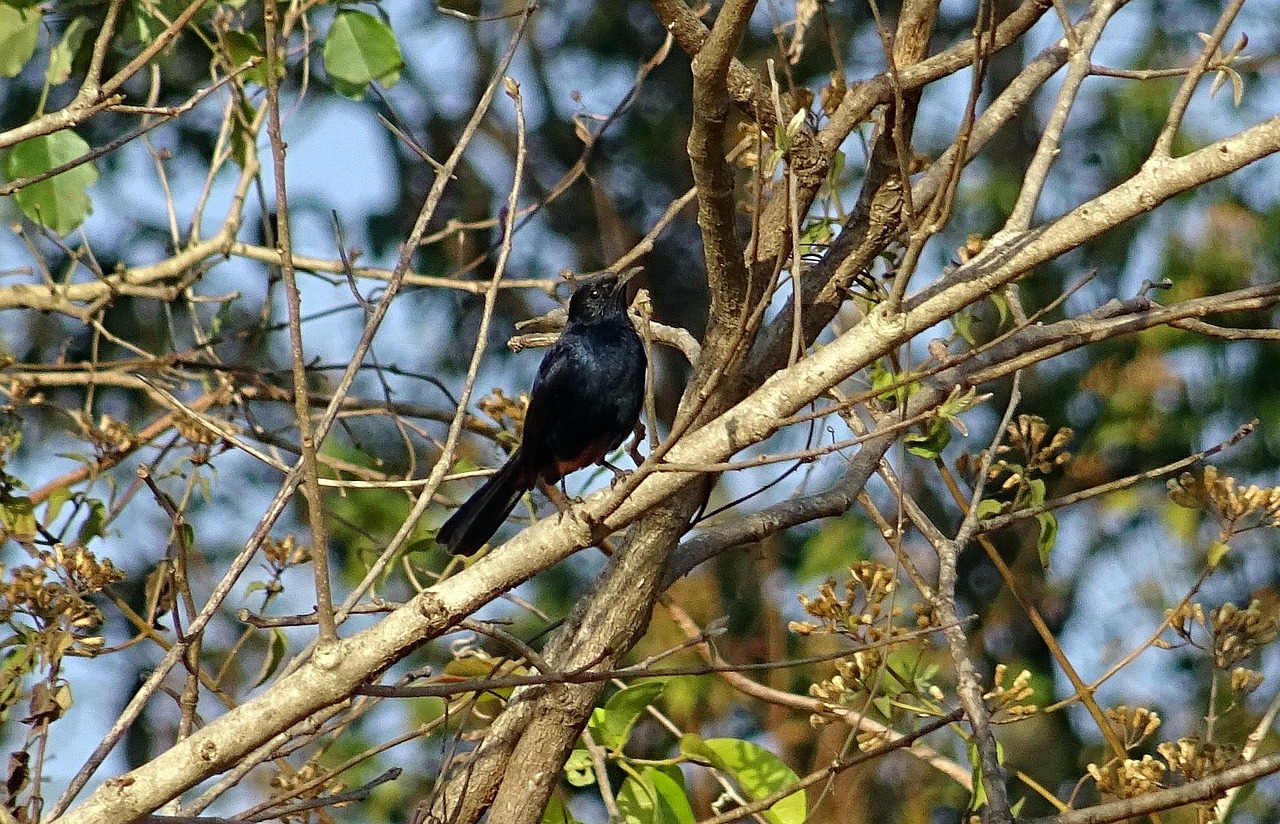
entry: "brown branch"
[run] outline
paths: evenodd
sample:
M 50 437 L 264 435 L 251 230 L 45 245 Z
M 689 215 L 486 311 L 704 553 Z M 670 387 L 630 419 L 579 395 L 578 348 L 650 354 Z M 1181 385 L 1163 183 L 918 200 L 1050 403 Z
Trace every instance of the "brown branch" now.
M 1216 325 L 1198 319 L 1183 319 L 1169 323 L 1171 326 L 1205 336 L 1229 341 L 1248 340 L 1273 341 L 1280 340 L 1280 329 L 1259 329 L 1229 328 Z
M 891 100 L 894 92 L 893 80 L 887 72 L 850 87 L 828 124 L 819 135 L 819 142 L 825 150 L 837 149 L 852 131 L 867 119 L 874 108 Z M 907 90 L 921 87 L 973 64 L 978 52 L 978 40 L 974 38 L 947 49 L 934 56 L 899 70 L 897 81 L 901 89 Z M 992 52 L 999 51 L 1018 41 L 1043 15 L 1052 5 L 1051 0 L 1026 0 L 998 25 L 991 41 Z
M 1035 208 L 1043 191 L 1051 165 L 1060 152 L 1065 127 L 1082 84 L 1089 75 L 1092 53 L 1105 27 L 1117 10 L 1124 5 L 1124 0 L 1096 0 L 1090 6 L 1089 13 L 1075 29 L 1081 41 L 1071 49 L 1067 75 L 1057 95 L 1054 106 L 1023 179 L 1018 197 L 1004 226 L 1006 232 L 1025 231 L 1031 226 Z
M 233 243 L 240 226 L 243 206 L 248 192 L 260 170 L 256 155 L 250 155 L 241 172 L 222 226 L 219 231 L 207 240 L 196 242 L 156 264 L 115 271 L 108 275 L 97 275 L 93 280 L 77 283 L 17 284 L 0 288 L 0 309 L 30 309 L 62 313 L 88 323 L 101 304 L 117 295 L 138 295 L 173 300 L 178 294 L 167 282 L 188 276 L 209 258 L 224 254 Z
M 852 756 L 838 758 L 831 764 L 802 777 L 798 782 L 745 805 L 707 819 L 700 820 L 696 824 L 730 824 L 754 814 L 766 811 L 779 802 L 796 792 L 826 781 L 835 775 L 854 766 L 872 761 L 890 752 L 909 747 L 926 735 L 949 726 L 961 717 L 963 711 L 957 710 L 947 716 L 924 724 L 918 730 L 905 734 L 879 747 Z
M 312 562 L 319 628 L 319 643 L 324 647 L 336 640 L 328 556 L 328 534 L 320 486 L 316 455 L 324 436 L 315 434 L 308 399 L 305 351 L 302 334 L 302 315 L 301 302 L 292 255 L 291 223 L 287 189 L 286 146 L 282 133 L 280 109 L 280 80 L 284 73 L 277 64 L 282 55 L 278 45 L 278 9 L 271 3 L 264 8 L 268 119 L 267 130 L 273 162 L 273 169 L 278 265 L 284 283 L 294 392 L 294 412 L 299 435 L 300 467 L 312 547 Z
M 666 608 L 688 639 L 704 638 L 694 646 L 710 669 L 717 674 L 732 688 L 750 697 L 809 713 L 833 713 L 831 705 L 814 698 L 770 688 L 746 677 L 740 669 L 726 664 L 712 645 L 705 640 L 705 635 L 687 613 L 667 599 Z M 945 774 L 967 791 L 972 791 L 971 773 L 969 769 L 946 757 L 926 744 L 918 743 L 906 749 L 910 754 Z M 863 714 L 840 706 L 833 711 L 839 719 L 853 729 L 873 734 L 891 743 L 902 737 L 896 730 Z M 890 638 L 883 646 L 891 646 L 899 641 L 910 637 L 937 633 L 938 627 L 910 633 Z M 845 652 L 850 655 L 857 653 L 857 649 Z
M 532 675 L 496 676 L 446 681 L 418 686 L 397 686 L 367 685 L 358 690 L 358 694 L 389 698 L 410 698 L 449 697 L 468 692 L 486 692 L 520 687 L 565 684 L 586 684 L 617 679 L 667 677 L 767 671 L 815 664 L 848 657 L 864 650 L 892 646 L 903 641 L 936 633 L 937 627 L 903 633 L 881 643 L 865 645 L 802 658 L 751 664 L 732 664 L 718 659 L 705 665 L 654 667 L 647 663 L 615 669 L 594 669 L 599 662 L 570 671 L 556 671 L 548 665 L 547 671 Z M 794 705 L 811 712 L 823 711 L 816 699 L 794 697 L 803 703 Z M 304 616 L 310 620 L 290 623 L 289 625 L 314 624 L 313 616 Z M 259 619 L 255 625 L 268 623 Z
M 32 491 L 28 497 L 34 505 L 42 504 L 55 490 L 63 489 L 99 476 L 105 471 L 118 465 L 126 458 L 173 428 L 176 421 L 176 415 L 169 413 L 160 416 L 135 434 L 126 447 L 112 450 L 99 456 L 93 461 L 49 481 Z M 215 390 L 196 399 L 188 404 L 191 408 L 202 410 L 225 401 L 222 390 Z
M 701 345 L 688 330 L 680 327 L 672 327 L 649 320 L 648 324 L 651 340 L 661 343 L 679 351 L 691 365 L 697 366 L 701 356 Z M 528 348 L 537 348 L 551 346 L 559 337 L 559 331 L 537 331 L 528 333 L 515 335 L 508 339 L 507 346 L 512 352 L 520 352 Z M 630 315 L 632 322 L 640 327 L 637 306 L 650 300 L 646 289 L 640 289 L 633 300 Z M 567 315 L 563 306 L 543 317 L 562 327 Z M 524 326 L 528 321 L 517 322 L 517 328 Z
M 962 522 L 953 539 L 927 535 L 926 527 L 933 528 L 911 498 L 903 497 L 901 502 L 914 524 L 939 552 L 937 586 L 930 600 L 941 620 L 949 626 L 944 630 L 953 662 L 958 698 L 971 725 L 981 768 L 982 781 L 987 797 L 987 806 L 983 813 L 983 821 L 1010 824 L 1013 819 L 1006 783 L 1007 773 L 992 729 L 983 689 L 967 636 L 956 612 L 956 591 L 959 556 L 975 535 L 978 522 L 978 503 L 982 498 L 994 458 L 1020 402 L 1020 373 L 1015 373 L 1004 414 L 996 429 L 991 443 L 981 459 L 978 476 Z
M 897 237 L 901 230 L 898 218 L 902 194 L 888 184 L 896 179 L 897 164 L 892 157 L 873 153 L 856 206 L 819 263 L 806 272 L 802 286 L 805 326 L 803 339 L 812 342 L 847 301 L 849 287 Z M 966 153 L 966 163 L 975 158 L 991 139 L 1020 112 L 1050 76 L 1065 62 L 1066 50 L 1052 46 L 1030 63 L 975 122 Z M 749 366 L 742 371 L 747 375 L 770 375 L 784 360 L 787 344 L 792 335 L 790 303 L 779 312 L 778 320 L 765 329 L 754 347 Z M 952 145 L 913 186 L 912 199 L 922 209 L 939 193 L 951 170 L 956 147 Z M 1027 2 L 1001 25 L 1016 21 L 1015 29 L 997 28 L 993 51 L 1008 45 L 1010 36 L 1036 20 L 1049 5 Z M 907 89 L 920 67 L 940 60 L 955 61 L 955 55 L 950 50 L 900 70 L 897 81 Z M 947 64 L 952 72 L 968 64 Z M 885 82 L 885 95 L 892 90 Z M 976 40 L 969 51 L 976 52 Z
M 1246 308 L 1263 309 L 1280 303 L 1280 286 L 1266 285 L 1163 307 L 1144 300 L 1128 306 L 1117 302 L 1082 316 L 1042 326 L 1029 326 L 967 360 L 939 371 L 925 381 L 925 391 L 914 397 L 904 414 L 910 417 L 920 416 L 942 401 L 953 387 L 980 387 L 1013 371 L 1090 344 L 1166 324 L 1174 324 L 1180 318 Z M 771 505 L 760 511 L 708 526 L 684 542 L 674 555 L 667 573 L 667 585 L 718 554 L 754 542 L 791 527 L 825 517 L 837 516 L 852 506 L 880 458 L 895 441 L 897 416 L 878 423 L 874 436 L 852 460 L 844 475 L 825 491 Z M 979 529 L 984 533 L 1048 509 L 1048 505 L 981 520 Z M 1078 494 L 1079 500 L 1089 496 L 1088 491 Z M 1073 501 L 1051 502 L 1060 506 Z M 1183 466 L 1185 459 L 1172 466 Z
M 767 133 L 774 132 L 779 127 L 766 85 L 756 73 L 733 57 L 728 64 L 724 86 L 732 100 L 742 108 Z M 681 0 L 651 0 L 650 4 L 659 19 L 681 47 L 692 58 L 700 53 L 709 39 L 710 33 L 697 14 Z
M 1246 785 L 1266 776 L 1280 772 L 1280 751 L 1245 764 L 1238 765 L 1211 776 L 1176 787 L 1052 816 L 1021 820 L 1020 824 L 1112 824 L 1129 820 L 1136 817 L 1179 807 L 1194 803 L 1214 800 L 1232 788 Z
M 401 280 L 404 285 L 413 286 L 451 289 L 476 295 L 484 295 L 489 288 L 489 281 L 464 280 L 456 277 L 443 277 L 406 272 Z M 294 255 L 295 265 L 298 270 L 341 275 L 346 272 L 342 260 L 299 255 Z M 237 242 L 230 245 L 226 253 L 230 255 L 263 262 L 273 263 L 279 258 L 274 249 L 241 242 Z M 504 280 L 498 287 L 505 290 L 533 289 L 547 293 L 553 292 L 563 281 L 559 278 Z M 350 273 L 357 278 L 388 281 L 395 275 L 394 270 L 375 267 L 353 266 Z
M 736 233 L 737 220 L 733 173 L 725 158 L 725 136 L 729 99 L 725 84 L 732 58 L 745 30 L 755 4 L 753 0 L 733 0 L 724 6 L 710 35 L 692 60 L 693 88 L 693 117 L 687 145 L 698 196 L 698 221 L 703 240 L 704 256 L 711 299 L 709 342 L 726 337 L 714 331 L 738 327 L 745 318 L 751 291 L 748 272 L 743 260 L 743 250 Z M 724 351 L 717 351 L 711 360 L 717 363 L 723 362 Z
M 1180 460 L 1048 501 L 1041 504 L 986 518 L 979 522 L 978 531 L 983 533 L 996 531 L 1018 521 L 1022 520 L 1131 487 L 1141 482 L 1169 475 L 1194 465 L 1232 446 L 1252 434 L 1260 422 L 1255 419 L 1238 428 L 1230 437 L 1212 447 L 1190 455 Z
M 79 818 L 112 817 L 123 807 L 132 807 L 132 815 L 149 813 L 173 797 L 254 750 L 254 744 L 284 733 L 276 729 L 259 729 L 238 742 L 222 742 L 221 754 L 237 753 L 231 761 L 200 755 L 194 762 L 180 764 L 167 756 L 137 768 L 166 776 L 130 788 L 120 798 L 118 781 L 105 784 L 72 811 L 67 809 L 119 739 L 108 735 L 69 784 L 53 809 L 50 818 Z M 473 114 L 425 200 L 381 299 L 370 315 L 347 368 L 335 388 L 331 403 L 317 422 L 314 436 L 322 441 L 363 362 L 375 334 L 401 286 L 414 252 L 443 196 L 446 185 L 475 132 L 522 37 L 534 6 L 525 6 L 525 14 Z M 212 591 L 202 611 L 188 630 L 196 634 L 213 618 L 291 500 L 302 476 L 296 471 L 285 477 L 246 543 Z M 406 526 L 351 593 L 345 606 L 352 606 L 372 584 L 412 530 L 445 473 L 445 466 L 437 465 Z M 151 696 L 185 652 L 185 645 L 175 645 L 126 705 L 114 729 L 124 730 L 136 719 Z M 343 663 L 339 650 L 328 650 L 318 666 L 302 654 L 286 668 L 281 681 L 305 666 L 330 675 Z M 340 696 L 330 696 L 322 704 L 288 720 L 283 729 L 342 700 Z M 456 441 L 465 412 L 460 412 L 451 426 L 446 446 Z M 179 744 L 180 749 L 204 739 L 207 726 Z M 238 226 L 238 219 L 229 218 L 223 230 L 230 240 Z M 239 189 L 230 214 L 238 216 L 244 193 Z M 250 179 L 257 173 L 256 158 L 244 171 Z M 160 266 L 169 266 L 182 257 L 181 253 Z M 323 693 L 313 692 L 310 698 L 319 698 Z M 349 695 L 354 686 L 344 689 Z
M 1167 157 L 1171 155 L 1174 137 L 1181 126 L 1195 89 L 1212 62 L 1216 59 L 1218 50 L 1230 27 L 1244 4 L 1244 0 L 1231 0 L 1225 7 L 1219 19 L 1196 60 L 1189 69 L 1172 102 L 1165 123 L 1156 139 L 1152 154 L 1156 157 Z
M 73 101 L 61 110 L 41 116 L 30 122 L 0 133 L 0 150 L 28 139 L 74 127 L 96 114 L 121 102 L 123 98 L 116 94 L 120 87 L 173 41 L 204 6 L 204 0 L 193 0 L 163 31 L 112 77 L 99 85 L 98 79 L 109 44 L 115 30 L 115 23 L 122 2 L 115 0 L 109 8 L 107 19 L 95 43 L 90 72 Z
M 125 134 L 91 150 L 87 153 L 36 175 L 10 181 L 0 186 L 0 197 L 10 195 L 26 187 L 46 180 L 112 152 L 189 111 L 232 78 L 256 65 L 256 59 L 238 67 L 231 73 L 222 77 L 197 93 L 180 105 L 142 112 L 156 117 Z M 124 99 L 122 95 L 114 95 L 107 100 L 114 102 L 106 108 L 117 111 L 131 107 L 115 105 Z
M 245 824 L 245 822 L 261 822 L 301 812 L 329 807 L 348 802 L 367 799 L 373 789 L 382 784 L 398 779 L 402 772 L 402 768 L 392 768 L 359 787 L 345 792 L 319 796 L 290 804 L 271 808 L 266 812 L 247 817 L 228 818 L 213 816 L 191 816 L 147 815 L 138 820 L 147 824 Z

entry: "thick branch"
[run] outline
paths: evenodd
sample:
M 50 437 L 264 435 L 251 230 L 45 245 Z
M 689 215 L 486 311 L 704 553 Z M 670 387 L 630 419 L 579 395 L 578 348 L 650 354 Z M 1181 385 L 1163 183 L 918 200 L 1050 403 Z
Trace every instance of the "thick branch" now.
M 725 5 L 709 37 L 692 61 L 693 87 L 693 116 L 688 143 L 688 151 L 698 196 L 698 216 L 711 301 L 709 328 L 705 345 L 710 356 L 702 370 L 724 363 L 732 333 L 740 328 L 751 306 L 747 269 L 743 261 L 743 249 L 736 232 L 736 209 L 733 172 L 725 158 L 725 135 L 729 106 L 726 80 L 733 55 L 749 22 L 755 0 L 736 0 Z
M 945 399 L 952 387 L 977 388 L 1021 369 L 1088 345 L 1164 325 L 1179 327 L 1189 318 L 1225 312 L 1264 311 L 1280 303 L 1280 286 L 1269 284 L 1161 307 L 1144 299 L 1126 304 L 1116 301 L 1087 314 L 1050 324 L 1026 327 L 972 357 L 929 378 L 902 415 L 908 418 L 923 414 Z M 899 416 L 883 419 L 838 480 L 827 490 L 798 498 L 782 501 L 749 515 L 712 524 L 682 543 L 669 564 L 664 586 L 668 586 L 717 554 L 760 540 L 790 527 L 841 514 L 853 505 L 879 459 L 901 433 L 897 423 Z M 980 532 L 1001 528 L 1019 518 L 1030 517 L 1055 506 L 1048 505 L 980 521 Z
M 895 157 L 873 152 L 855 207 L 820 262 L 806 271 L 802 282 L 804 341 L 812 341 L 826 327 L 845 302 L 851 284 L 903 231 L 898 219 L 904 195 Z M 1055 46 L 1045 50 L 1030 63 L 973 124 L 966 153 L 966 164 L 978 155 L 991 139 L 1019 113 L 1031 98 L 1067 59 L 1066 47 Z M 792 298 L 756 342 L 746 374 L 771 374 L 784 362 L 792 335 Z M 918 211 L 927 208 L 951 172 L 955 149 L 953 144 L 912 187 L 911 198 Z M 915 75 L 916 67 L 946 58 L 951 52 L 944 53 L 899 71 L 899 80 L 907 91 L 913 88 L 903 79 Z M 1008 45 L 998 30 L 995 49 Z M 1026 21 L 1016 13 L 1008 20 L 1017 19 L 1020 27 Z M 1036 5 L 1030 2 L 1022 7 L 1029 11 Z
M 462 824 L 476 820 L 487 808 L 499 813 L 501 821 L 537 821 L 560 768 L 605 686 L 604 680 L 532 686 L 516 692 L 473 755 L 463 764 L 459 764 L 415 818 L 415 822 Z M 551 641 L 544 655 L 549 666 L 558 671 L 607 671 L 614 668 L 644 630 L 653 603 L 660 591 L 654 584 L 660 579 L 650 571 L 663 562 L 691 513 L 682 512 L 665 519 L 648 518 L 622 552 L 617 553 L 591 592 L 581 598 L 574 612 Z
M 773 132 L 778 126 L 774 110 L 770 103 L 767 87 L 754 72 L 733 57 L 728 64 L 725 86 L 731 99 L 740 106 L 767 132 Z M 691 58 L 700 53 L 710 37 L 710 33 L 697 14 L 681 0 L 650 0 L 655 13 L 682 48 Z

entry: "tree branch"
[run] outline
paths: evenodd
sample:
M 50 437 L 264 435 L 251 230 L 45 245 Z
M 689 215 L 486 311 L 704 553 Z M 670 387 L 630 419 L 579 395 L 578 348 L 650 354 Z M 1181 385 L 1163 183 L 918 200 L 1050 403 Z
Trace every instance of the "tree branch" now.
M 1051 816 L 1022 820 L 1020 824 L 1114 824 L 1152 813 L 1218 798 L 1233 787 L 1242 786 L 1280 771 L 1280 751 L 1254 761 L 1227 769 L 1217 774 L 1173 788 L 1152 792 L 1132 798 L 1097 805 L 1092 807 Z

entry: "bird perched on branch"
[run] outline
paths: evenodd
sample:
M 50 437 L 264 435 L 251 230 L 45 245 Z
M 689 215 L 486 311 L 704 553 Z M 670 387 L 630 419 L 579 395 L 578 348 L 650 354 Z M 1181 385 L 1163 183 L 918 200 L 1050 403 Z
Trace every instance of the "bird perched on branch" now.
M 523 495 L 540 480 L 553 484 L 574 471 L 602 460 L 634 431 L 642 404 L 647 361 L 642 343 L 627 315 L 626 282 L 631 273 L 621 277 L 609 274 L 578 286 L 569 302 L 568 319 L 561 335 L 544 356 L 534 381 L 524 422 L 522 443 L 505 464 L 460 506 L 438 531 L 437 539 L 452 554 L 473 555 L 493 536 Z

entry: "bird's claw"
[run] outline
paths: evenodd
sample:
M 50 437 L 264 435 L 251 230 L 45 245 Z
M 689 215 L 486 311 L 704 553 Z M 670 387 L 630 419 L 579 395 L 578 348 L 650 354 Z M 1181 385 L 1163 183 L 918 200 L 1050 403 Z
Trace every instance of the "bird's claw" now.
M 630 473 L 614 465 L 606 460 L 602 459 L 599 464 L 613 473 L 613 478 L 610 484 L 610 488 L 613 489 L 623 480 L 627 477 Z

